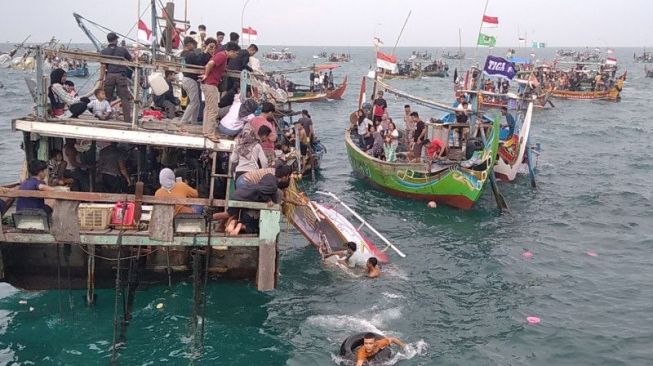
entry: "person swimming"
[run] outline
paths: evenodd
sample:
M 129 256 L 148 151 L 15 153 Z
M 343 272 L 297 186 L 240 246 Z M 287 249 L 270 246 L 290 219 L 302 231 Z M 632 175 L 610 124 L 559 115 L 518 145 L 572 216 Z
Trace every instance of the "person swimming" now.
M 375 257 L 369 257 L 366 263 L 367 277 L 372 278 L 378 278 L 381 274 L 380 267 L 379 269 L 378 263 L 378 259 Z
M 379 352 L 387 347 L 390 347 L 393 343 L 399 346 L 404 349 L 407 345 L 397 338 L 393 337 L 388 337 L 377 340 L 373 333 L 366 333 L 363 340 L 363 345 L 359 348 L 356 356 L 356 366 L 362 366 L 365 362 L 374 358 Z
M 353 256 L 357 249 L 356 243 L 350 241 L 346 243 L 346 249 L 344 250 L 336 251 L 325 255 L 323 258 L 325 260 L 330 257 L 337 256 L 337 261 L 342 264 L 349 266 L 349 259 Z

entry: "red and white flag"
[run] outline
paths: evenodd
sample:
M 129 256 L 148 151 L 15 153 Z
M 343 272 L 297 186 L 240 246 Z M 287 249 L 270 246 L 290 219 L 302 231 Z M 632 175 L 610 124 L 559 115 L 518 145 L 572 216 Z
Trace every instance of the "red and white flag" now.
M 377 51 L 377 67 L 391 71 L 391 72 L 396 70 L 397 68 L 397 60 L 396 56 L 386 54 L 380 51 Z
M 246 27 L 248 28 L 242 28 L 242 36 L 245 43 L 252 43 L 256 41 L 257 39 L 258 34 L 256 30 L 251 27 Z
M 482 27 L 487 27 L 485 28 L 492 27 L 497 27 L 498 25 L 498 17 L 494 17 L 485 15 L 483 15 L 482 22 Z
M 617 59 L 614 57 L 608 57 L 606 60 L 606 65 L 616 65 L 617 63 Z
M 141 20 L 139 20 L 138 24 L 137 39 L 141 42 L 146 44 L 150 44 L 152 40 L 152 32 L 147 26 L 145 22 Z
M 610 48 L 607 49 L 607 54 L 613 54 L 614 52 L 614 50 Z

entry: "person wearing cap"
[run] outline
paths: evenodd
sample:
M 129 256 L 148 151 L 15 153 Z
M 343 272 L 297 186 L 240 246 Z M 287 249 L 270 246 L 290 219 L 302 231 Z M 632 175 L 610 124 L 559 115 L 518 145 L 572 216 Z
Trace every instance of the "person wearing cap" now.
M 131 122 L 131 114 L 132 110 L 131 101 L 132 96 L 129 89 L 130 83 L 131 71 L 127 66 L 112 64 L 108 64 L 102 63 L 100 69 L 100 80 L 103 80 L 105 93 L 107 98 L 111 103 L 115 98 L 114 91 L 119 98 L 120 96 L 123 114 L 123 120 L 126 122 Z M 118 45 L 118 36 L 112 32 L 107 34 L 108 46 L 101 51 L 101 55 L 113 57 L 121 57 L 130 62 L 133 58 L 127 49 Z

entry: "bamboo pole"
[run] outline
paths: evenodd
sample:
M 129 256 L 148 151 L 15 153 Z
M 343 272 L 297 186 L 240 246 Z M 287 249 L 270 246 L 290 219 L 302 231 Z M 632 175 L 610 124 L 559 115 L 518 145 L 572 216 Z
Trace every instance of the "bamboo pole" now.
M 474 56 L 474 61 L 476 64 L 477 60 L 478 40 L 478 38 L 482 32 L 483 18 L 482 19 L 479 28 L 479 30 L 475 47 Z M 488 6 L 489 0 L 486 0 L 485 6 L 484 8 L 483 15 L 484 17 Z

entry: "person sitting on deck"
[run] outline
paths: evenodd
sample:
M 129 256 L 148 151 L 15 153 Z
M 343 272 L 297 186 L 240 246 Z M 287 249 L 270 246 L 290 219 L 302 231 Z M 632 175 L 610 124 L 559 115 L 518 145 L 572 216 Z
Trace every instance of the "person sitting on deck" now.
M 364 136 L 363 140 L 363 144 L 362 151 L 363 149 L 366 153 L 371 154 L 375 141 L 374 134 L 376 131 L 373 125 L 369 125 L 368 128 L 367 132 Z
M 269 162 L 253 130 L 249 129 L 247 131 L 243 131 L 236 142 L 236 146 L 231 156 L 231 163 L 236 165 L 235 170 L 235 177 L 237 181 L 240 176 L 250 171 L 261 169 L 268 168 Z M 267 126 L 262 126 L 259 130 L 259 137 L 262 135 L 267 135 L 263 138 L 267 138 L 271 131 Z
M 180 179 L 176 179 L 175 174 L 170 168 L 163 168 L 159 174 L 159 182 L 161 186 L 155 193 L 154 196 L 158 198 L 174 197 L 175 198 L 198 198 L 198 191 L 187 184 Z M 194 211 L 191 207 L 183 205 L 175 205 L 175 215 L 182 213 L 193 213 Z
M 61 186 L 71 184 L 75 181 L 69 178 L 64 178 L 67 163 L 64 160 L 62 151 L 57 149 L 53 149 L 50 154 L 50 159 L 47 163 L 48 171 L 48 184 L 51 186 Z
M 88 109 L 94 116 L 100 120 L 110 120 L 113 113 L 110 103 L 106 99 L 105 91 L 102 89 L 95 90 L 95 95 L 96 99 L 92 100 L 88 105 Z
M 327 254 L 323 256 L 323 261 L 330 257 L 335 256 L 338 262 L 343 265 L 349 266 L 349 259 L 353 256 L 357 249 L 357 243 L 349 241 L 345 245 L 346 249 L 332 252 Z
M 369 257 L 366 263 L 367 277 L 372 278 L 376 278 L 380 277 L 381 273 L 380 269 L 378 265 L 378 259 L 375 257 Z
M 76 146 L 76 140 L 67 138 L 64 146 L 63 157 L 66 163 L 64 175 L 65 178 L 72 178 L 74 182 L 71 187 L 71 190 L 75 191 L 90 192 L 90 184 L 87 169 L 94 167 L 91 165 L 82 163 L 79 159 L 79 155 Z
M 396 160 L 396 146 L 393 146 L 392 139 L 388 134 L 384 139 L 383 151 L 384 153 L 385 160 L 389 162 L 395 162 Z
M 378 353 L 382 350 L 394 344 L 398 345 L 403 348 L 407 347 L 402 341 L 396 338 L 392 337 L 387 337 L 382 339 L 376 340 L 374 333 L 368 333 L 364 335 L 363 344 L 359 349 L 357 353 L 357 360 L 355 366 L 363 366 L 365 362 L 371 359 Z
M 126 159 L 124 152 L 119 149 L 117 142 L 111 142 L 108 146 L 104 147 L 99 153 L 97 163 L 97 173 L 100 175 L 103 188 L 105 192 L 112 193 L 127 193 L 127 188 L 133 185 L 125 163 Z
M 236 180 L 235 185 L 236 189 L 253 185 L 259 183 L 263 177 L 267 175 L 274 176 L 277 180 L 279 188 L 283 189 L 287 188 L 290 182 L 290 176 L 292 173 L 292 168 L 287 165 L 277 165 L 279 166 L 250 171 L 242 175 Z
M 75 88 L 75 84 L 71 81 L 70 80 L 66 80 L 63 85 L 64 89 L 72 98 L 78 97 L 78 94 Z
M 275 203 L 280 203 L 280 196 L 277 191 L 281 187 L 279 181 L 271 174 L 266 174 L 256 183 L 237 188 L 229 199 L 237 201 L 264 202 L 270 207 Z M 228 235 L 237 235 L 242 231 L 248 234 L 253 234 L 259 232 L 259 211 L 255 210 L 245 209 L 230 207 L 227 212 L 215 213 L 212 219 L 219 220 L 227 220 L 225 230 Z
M 373 156 L 378 159 L 382 156 L 383 152 L 383 136 L 381 131 L 371 126 L 370 131 L 373 140 L 371 149 L 367 149 L 367 153 Z
M 255 112 L 258 108 L 258 104 L 255 100 L 250 98 L 245 100 L 245 102 L 241 104 L 240 95 L 238 94 L 234 96 L 233 103 L 228 113 L 219 122 L 218 130 L 223 134 L 230 137 L 236 136 L 242 131 L 245 124 L 255 118 Z
M 60 117 L 64 115 L 66 106 L 68 106 L 72 118 L 76 118 L 84 112 L 87 108 L 87 104 L 91 101 L 87 98 L 92 95 L 95 89 L 99 88 L 99 84 L 96 83 L 95 88 L 88 93 L 79 97 L 73 97 L 65 90 L 63 85 L 66 81 L 67 75 L 63 69 L 57 68 L 52 71 L 50 75 L 50 85 L 48 89 L 48 97 L 51 105 L 50 114 L 55 117 Z
M 516 122 L 513 116 L 508 111 L 507 107 L 502 107 L 501 110 L 501 114 L 506 117 L 506 124 L 502 125 L 501 138 L 503 140 L 507 140 L 511 138 L 515 132 Z M 507 127 L 507 130 L 504 135 L 504 132 Z
M 28 165 L 28 169 L 31 177 L 21 183 L 18 190 L 30 190 L 34 191 L 38 190 L 43 191 L 52 191 L 54 189 L 46 184 L 44 180 L 48 173 L 47 170 L 47 163 L 41 160 L 33 160 Z M 42 210 L 49 215 L 52 213 L 52 208 L 46 205 L 43 198 L 19 197 L 16 203 L 16 211 L 20 212 L 28 210 Z
M 164 93 L 158 96 L 154 96 L 153 100 L 156 107 L 162 108 L 166 114 L 166 118 L 171 119 L 175 118 L 175 113 L 180 103 L 179 99 L 174 96 L 172 82 L 175 80 L 176 74 L 174 71 L 167 70 L 165 73 L 165 80 L 168 85 L 168 90 Z

